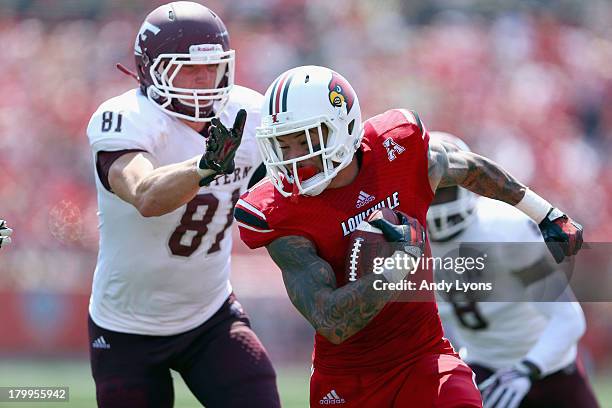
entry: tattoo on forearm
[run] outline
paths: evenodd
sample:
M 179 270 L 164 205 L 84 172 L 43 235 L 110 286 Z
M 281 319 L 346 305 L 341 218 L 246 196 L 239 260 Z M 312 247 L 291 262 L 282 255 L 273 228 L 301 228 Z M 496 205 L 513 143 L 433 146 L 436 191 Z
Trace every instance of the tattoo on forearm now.
M 290 236 L 277 239 L 267 246 L 270 255 L 282 271 L 285 286 L 292 303 L 320 334 L 336 344 L 345 340 L 363 328 L 378 314 L 392 297 L 392 291 L 377 291 L 373 289 L 373 282 L 382 277 L 372 274 L 350 283 L 340 288 L 336 288 L 335 275 L 330 265 L 318 256 L 312 242 L 305 238 L 297 236 Z
M 474 153 L 462 151 L 448 144 L 444 144 L 440 150 L 434 152 L 430 157 L 429 169 L 430 177 L 435 177 L 435 173 L 439 171 L 439 180 L 438 187 L 446 187 L 456 185 L 462 186 L 479 195 L 503 201 L 515 206 L 523 197 L 527 188 L 497 164 L 490 160 Z

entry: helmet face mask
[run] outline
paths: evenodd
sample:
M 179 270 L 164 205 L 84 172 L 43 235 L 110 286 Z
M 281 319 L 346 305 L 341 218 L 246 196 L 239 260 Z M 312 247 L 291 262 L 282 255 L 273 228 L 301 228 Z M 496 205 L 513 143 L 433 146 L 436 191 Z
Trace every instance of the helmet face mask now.
M 218 16 L 206 7 L 196 3 L 183 1 L 171 3 L 159 7 L 148 15 L 137 34 L 134 48 L 138 74 L 142 92 L 157 106 L 171 116 L 195 122 L 208 122 L 218 115 L 225 107 L 229 99 L 229 95 L 234 83 L 235 61 L 235 52 L 229 46 L 229 37 L 225 26 Z M 216 67 L 216 79 L 210 87 L 202 88 L 180 87 L 175 83 L 184 66 L 211 65 Z
M 193 52 L 187 55 L 183 54 L 160 54 L 149 68 L 153 84 L 147 88 L 147 97 L 153 100 L 170 115 L 193 121 L 208 121 L 213 118 L 208 115 L 214 107 L 215 112 L 221 112 L 227 103 L 234 79 L 234 50 L 225 51 L 217 44 L 194 45 L 190 48 L 210 48 L 214 50 L 199 53 Z M 216 65 L 216 76 L 214 88 L 184 88 L 176 86 L 174 82 L 184 66 L 193 66 L 196 65 Z M 229 85 L 221 86 L 224 82 Z
M 344 145 L 334 144 L 333 141 L 338 129 L 323 118 L 315 118 L 301 123 L 294 122 L 285 130 L 274 128 L 267 134 L 263 128 L 258 129 L 258 143 L 261 151 L 264 151 L 265 163 L 272 176 L 273 181 L 281 193 L 286 196 L 290 195 L 295 192 L 306 195 L 318 195 L 329 185 L 331 181 L 344 166 L 334 160 L 340 156 L 339 151 L 344 149 Z M 278 138 L 289 137 L 301 138 L 302 134 L 306 142 L 308 151 L 303 155 L 293 158 L 285 158 Z M 318 172 L 314 174 L 301 171 L 306 162 L 312 162 L 314 158 L 321 168 L 317 168 Z M 343 159 L 350 161 L 353 155 L 345 154 Z
M 328 187 L 334 177 L 352 161 L 355 150 L 359 147 L 362 135 L 361 124 L 361 115 L 357 98 L 353 90 L 345 79 L 333 71 L 323 67 L 307 66 L 295 68 L 282 74 L 269 87 L 264 100 L 262 123 L 256 130 L 256 138 L 269 175 L 277 190 L 285 197 L 293 195 L 318 195 Z M 307 146 L 305 154 L 295 157 L 284 157 L 278 138 L 289 135 L 300 136 L 304 134 Z M 320 166 L 316 173 L 301 170 L 314 159 L 320 159 Z M 342 81 L 343 88 L 338 91 L 337 81 Z
M 436 191 L 436 199 L 440 196 L 446 196 L 446 200 L 434 200 L 431 205 L 427 214 L 427 224 L 430 238 L 434 241 L 442 241 L 450 239 L 465 229 L 470 224 L 474 221 L 476 200 L 478 200 L 473 193 L 463 188 L 456 186 L 441 188 Z

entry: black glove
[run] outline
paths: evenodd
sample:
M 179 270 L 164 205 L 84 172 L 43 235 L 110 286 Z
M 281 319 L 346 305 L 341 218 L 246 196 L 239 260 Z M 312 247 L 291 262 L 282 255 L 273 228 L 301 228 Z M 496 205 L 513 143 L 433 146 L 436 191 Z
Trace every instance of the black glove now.
M 207 185 L 217 177 L 222 174 L 231 174 L 235 168 L 235 164 L 234 160 L 236 151 L 240 144 L 247 116 L 246 110 L 240 109 L 237 114 L 232 128 L 228 130 L 217 118 L 212 119 L 209 131 L 209 136 L 206 143 L 206 151 L 201 158 L 198 165 L 201 170 L 211 169 L 216 173 L 204 177 L 200 180 L 199 185 L 203 186 Z
M 583 227 L 571 219 L 557 208 L 552 208 L 544 219 L 540 222 L 539 227 L 544 240 L 557 263 L 561 263 L 565 256 L 575 255 L 581 248 L 583 241 Z
M 422 225 L 414 218 L 410 217 L 399 211 L 395 211 L 400 221 L 400 225 L 395 225 L 385 219 L 376 219 L 372 221 L 368 221 L 371 225 L 381 230 L 385 238 L 388 242 L 399 243 L 403 243 L 401 250 L 417 258 L 421 256 L 425 250 L 426 238 L 426 232 Z

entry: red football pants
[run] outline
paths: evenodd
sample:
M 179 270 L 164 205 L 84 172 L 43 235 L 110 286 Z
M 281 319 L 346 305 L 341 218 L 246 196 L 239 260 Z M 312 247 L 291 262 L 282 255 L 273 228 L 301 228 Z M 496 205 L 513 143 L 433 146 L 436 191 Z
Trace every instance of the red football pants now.
M 310 407 L 337 406 L 343 408 L 359 408 L 370 407 L 383 408 L 390 407 L 404 408 L 408 407 L 421 408 L 450 408 L 482 408 L 481 396 L 474 382 L 472 370 L 460 359 L 451 355 L 435 354 L 424 356 L 410 364 L 404 364 L 390 370 L 357 374 L 332 374 L 315 370 L 311 378 L 310 387 Z

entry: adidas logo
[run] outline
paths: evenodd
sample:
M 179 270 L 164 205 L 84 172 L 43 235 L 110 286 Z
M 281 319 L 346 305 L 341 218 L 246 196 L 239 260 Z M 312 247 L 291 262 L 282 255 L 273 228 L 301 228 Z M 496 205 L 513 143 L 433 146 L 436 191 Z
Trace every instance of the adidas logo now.
M 335 390 L 332 389 L 330 392 L 319 401 L 320 405 L 328 405 L 343 404 L 346 402 L 344 398 L 339 397 Z
M 105 349 L 110 349 L 110 344 L 107 343 L 103 336 L 101 336 L 94 340 L 92 344 L 92 348 Z
M 369 203 L 375 200 L 375 197 L 364 192 L 365 191 L 360 191 L 356 204 L 356 208 L 360 208 Z

